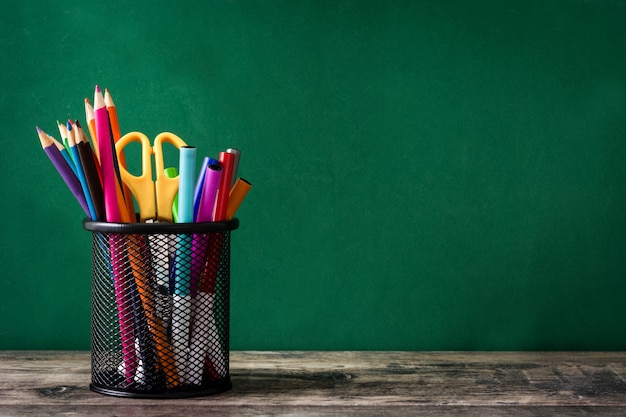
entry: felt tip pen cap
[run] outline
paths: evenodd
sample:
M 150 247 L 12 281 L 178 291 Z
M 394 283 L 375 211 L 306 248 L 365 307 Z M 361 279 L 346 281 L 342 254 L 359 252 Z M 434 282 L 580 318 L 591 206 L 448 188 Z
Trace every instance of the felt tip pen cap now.
M 177 193 L 173 200 L 172 209 L 172 218 L 175 223 L 177 223 L 178 217 L 178 195 Z M 178 172 L 176 167 L 169 167 L 164 170 L 165 175 L 169 178 L 175 178 L 178 174 Z
M 242 178 L 239 178 L 231 189 L 228 202 L 227 209 L 226 219 L 231 220 L 252 186 L 249 182 Z
M 225 151 L 234 155 L 235 155 L 234 161 L 233 162 L 231 178 L 231 188 L 235 183 L 237 179 L 238 168 L 241 155 L 241 151 L 237 149 L 229 148 Z

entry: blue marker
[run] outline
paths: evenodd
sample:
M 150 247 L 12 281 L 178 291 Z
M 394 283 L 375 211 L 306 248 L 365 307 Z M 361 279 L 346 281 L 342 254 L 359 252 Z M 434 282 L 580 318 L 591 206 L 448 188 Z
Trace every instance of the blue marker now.
M 182 383 L 186 383 L 188 379 L 188 360 L 190 336 L 191 314 L 191 301 L 190 288 L 191 270 L 192 234 L 182 234 L 177 236 L 175 267 L 175 278 L 172 315 L 172 345 L 176 367 Z M 193 222 L 193 199 L 195 179 L 196 147 L 182 146 L 180 150 L 179 177 L 178 204 L 178 223 L 184 223 Z

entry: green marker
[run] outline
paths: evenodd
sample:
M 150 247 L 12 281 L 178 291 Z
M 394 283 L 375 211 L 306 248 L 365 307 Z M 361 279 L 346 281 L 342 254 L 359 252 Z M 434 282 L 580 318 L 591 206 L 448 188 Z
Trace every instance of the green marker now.
M 177 193 L 173 201 L 172 210 L 172 217 L 174 222 L 177 223 L 178 221 L 178 193 Z M 169 167 L 164 170 L 165 174 L 168 178 L 174 178 L 178 175 L 177 168 L 173 167 Z

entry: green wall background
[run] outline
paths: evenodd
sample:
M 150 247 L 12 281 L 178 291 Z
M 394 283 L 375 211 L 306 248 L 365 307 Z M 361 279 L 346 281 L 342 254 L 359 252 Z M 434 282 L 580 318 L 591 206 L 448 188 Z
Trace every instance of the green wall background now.
M 88 349 L 90 329 L 90 234 L 81 228 L 82 212 L 39 146 L 35 125 L 56 135 L 56 119 L 84 119 L 83 98 L 92 97 L 95 84 L 111 89 L 124 133 L 135 129 L 151 136 L 171 130 L 208 156 L 232 146 L 242 150 L 241 175 L 255 185 L 238 213 L 242 227 L 232 234 L 231 349 L 485 350 L 625 350 L 626 341 L 626 2 L 617 1 L 533 0 L 359 1 L 252 0 L 93 2 L 5 0 L 0 18 L 0 122 L 3 132 L 0 220 L 1 230 L 0 349 Z

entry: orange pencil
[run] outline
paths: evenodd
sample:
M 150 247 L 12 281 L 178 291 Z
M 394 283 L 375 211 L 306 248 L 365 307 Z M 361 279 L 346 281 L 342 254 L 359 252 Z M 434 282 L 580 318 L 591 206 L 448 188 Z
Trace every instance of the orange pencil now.
M 174 355 L 169 344 L 166 330 L 162 322 L 156 314 L 155 299 L 154 291 L 151 285 L 151 279 L 154 275 L 151 262 L 146 260 L 150 259 L 150 255 L 148 243 L 145 236 L 135 235 L 131 234 L 126 237 L 128 238 L 129 261 L 132 268 L 139 295 L 147 320 L 148 326 L 155 343 L 158 362 L 165 375 L 168 386 L 173 387 L 180 385 L 179 377 L 175 366 Z M 144 352 L 148 355 L 152 352 Z

